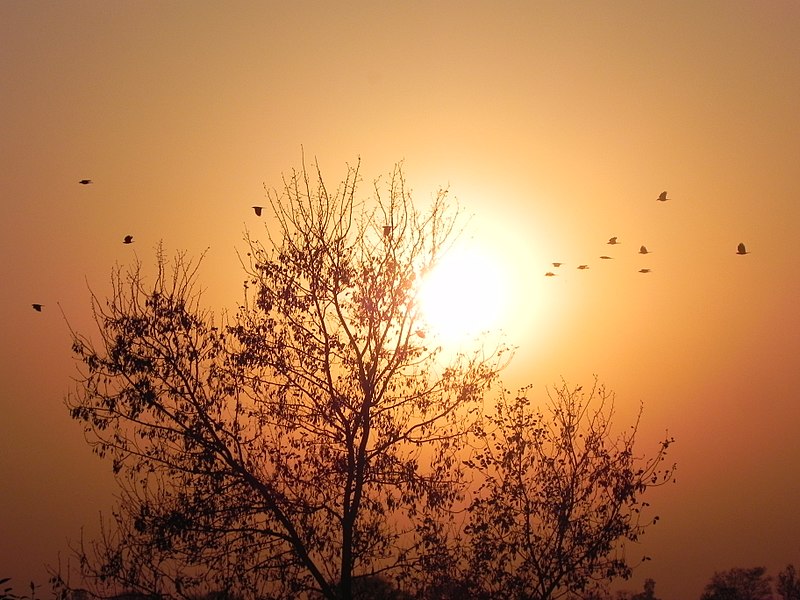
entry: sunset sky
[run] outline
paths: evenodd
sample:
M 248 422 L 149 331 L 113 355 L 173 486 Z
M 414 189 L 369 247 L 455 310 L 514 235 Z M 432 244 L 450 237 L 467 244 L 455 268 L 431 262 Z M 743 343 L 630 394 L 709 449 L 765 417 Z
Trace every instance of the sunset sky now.
M 651 501 L 661 519 L 628 554 L 652 556 L 622 588 L 640 590 L 644 578 L 656 579 L 656 595 L 665 600 L 695 600 L 715 570 L 764 565 L 774 575 L 789 562 L 800 566 L 800 158 L 800 3 L 794 1 L 270 2 L 0 1 L 0 312 L 0 573 L 24 592 L 28 581 L 46 582 L 44 567 L 66 557 L 67 540 L 96 531 L 99 512 L 110 509 L 114 488 L 109 465 L 93 455 L 63 404 L 75 373 L 67 325 L 91 332 L 90 289 L 104 298 L 114 264 L 152 263 L 156 244 L 196 256 L 209 248 L 200 277 L 207 306 L 232 309 L 241 295 L 243 276 L 236 253 L 246 229 L 259 238 L 264 224 L 249 207 L 264 203 L 264 186 L 279 186 L 281 173 L 315 157 L 332 185 L 361 157 L 365 197 L 374 179 L 402 160 L 415 199 L 424 205 L 439 186 L 448 186 L 470 220 L 471 251 L 481 255 L 473 284 L 494 280 L 504 289 L 498 323 L 518 350 L 503 379 L 510 388 L 532 383 L 537 398 L 560 379 L 590 385 L 594 374 L 617 394 L 617 424 L 627 426 L 643 402 L 640 450 L 651 452 L 667 429 L 677 440 L 672 457 L 679 465 L 676 484 L 654 491 Z M 749 255 L 736 255 L 737 243 L 745 242 Z M 666 189 L 671 200 L 655 200 Z

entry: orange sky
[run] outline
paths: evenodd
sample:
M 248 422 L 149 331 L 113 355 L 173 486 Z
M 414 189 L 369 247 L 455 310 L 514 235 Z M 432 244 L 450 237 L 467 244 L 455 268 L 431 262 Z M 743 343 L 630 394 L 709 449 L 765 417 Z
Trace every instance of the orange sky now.
M 210 305 L 233 306 L 243 278 L 235 252 L 246 226 L 257 235 L 261 226 L 248 207 L 263 202 L 262 182 L 278 186 L 280 173 L 299 163 L 301 144 L 334 183 L 360 155 L 366 183 L 402 159 L 417 200 L 424 203 L 438 185 L 447 185 L 471 215 L 476 237 L 503 257 L 514 283 L 506 329 L 519 350 L 505 377 L 510 387 L 532 382 L 540 392 L 563 377 L 574 383 L 589 383 L 593 373 L 617 393 L 620 426 L 644 402 L 643 451 L 668 429 L 677 439 L 678 483 L 653 494 L 660 521 L 631 552 L 653 556 L 626 587 L 640 589 L 644 577 L 653 577 L 663 600 L 695 599 L 715 570 L 764 565 L 774 574 L 789 562 L 800 564 L 800 368 L 800 265 L 796 230 L 799 220 L 797 161 L 800 154 L 800 4 L 791 1 L 318 3 L 310 2 L 30 2 L 0 1 L 0 248 L 0 309 L 4 316 L 0 354 L 0 577 L 13 577 L 21 591 L 29 578 L 44 582 L 42 562 L 53 563 L 84 524 L 90 532 L 113 490 L 109 467 L 92 455 L 62 404 L 73 370 L 68 334 L 56 302 L 80 331 L 89 329 L 89 286 L 104 296 L 114 262 L 151 261 L 157 241 L 195 255 L 210 247 L 202 278 Z M 553 261 L 564 261 L 556 277 L 543 277 Z M 672 199 L 664 204 L 654 200 L 665 189 Z M 617 235 L 623 244 L 612 248 L 604 241 Z M 741 240 L 752 254 L 735 256 Z M 32 301 L 46 304 L 42 314 L 31 310 Z M 636 255 L 644 243 L 654 254 Z

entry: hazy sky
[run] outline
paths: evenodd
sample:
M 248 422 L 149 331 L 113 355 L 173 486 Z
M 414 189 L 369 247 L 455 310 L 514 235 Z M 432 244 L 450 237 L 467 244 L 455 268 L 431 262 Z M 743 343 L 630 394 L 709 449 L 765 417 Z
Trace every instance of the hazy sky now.
M 0 351 L 0 577 L 12 577 L 21 593 L 29 578 L 44 582 L 43 563 L 55 564 L 68 539 L 95 530 L 99 511 L 110 508 L 113 487 L 109 465 L 94 457 L 62 404 L 75 370 L 59 302 L 73 327 L 89 331 L 89 287 L 104 297 L 114 263 L 152 262 L 156 243 L 195 255 L 210 247 L 201 278 L 211 307 L 234 306 L 244 280 L 236 255 L 246 227 L 259 236 L 263 226 L 248 207 L 263 202 L 263 184 L 278 186 L 281 173 L 299 164 L 301 144 L 333 184 L 360 155 L 365 185 L 402 159 L 416 198 L 424 203 L 438 186 L 446 184 L 471 215 L 476 237 L 511 276 L 503 325 L 520 349 L 505 376 L 510 387 L 533 382 L 538 394 L 561 378 L 587 385 L 593 374 L 617 393 L 618 423 L 623 426 L 644 402 L 641 449 L 651 451 L 666 429 L 677 439 L 678 483 L 652 494 L 660 521 L 629 554 L 653 556 L 625 587 L 640 589 L 645 576 L 657 580 L 656 594 L 666 600 L 696 599 L 715 570 L 764 565 L 774 574 L 789 562 L 800 565 L 800 278 L 798 172 L 800 149 L 800 4 L 794 1 L 468 2 L 49 2 L 0 1 L 0 218 L 2 339 Z M 735 255 L 741 240 L 752 254 Z M 604 243 L 613 235 L 623 243 L 613 248 Z M 559 260 L 556 278 L 543 276 Z M 665 189 L 672 200 L 654 200 Z M 636 254 L 643 243 L 653 254 Z

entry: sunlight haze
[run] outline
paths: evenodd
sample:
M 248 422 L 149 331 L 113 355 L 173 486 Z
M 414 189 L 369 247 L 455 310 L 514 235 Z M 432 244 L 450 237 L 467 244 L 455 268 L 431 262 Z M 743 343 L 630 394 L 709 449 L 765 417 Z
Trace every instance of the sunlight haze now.
M 505 264 L 487 248 L 478 246 L 474 242 L 450 248 L 432 271 L 424 276 L 421 291 L 422 314 L 434 333 L 444 338 L 445 342 L 491 330 L 507 329 L 512 317 L 507 302 L 515 292 Z
M 443 187 L 469 218 L 465 234 L 432 277 L 424 310 L 444 337 L 485 329 L 501 329 L 516 353 L 502 377 L 509 390 L 532 383 L 531 397 L 544 402 L 547 388 L 562 381 L 589 386 L 594 375 L 616 394 L 616 425 L 627 426 L 644 405 L 639 444 L 649 452 L 667 430 L 676 440 L 670 458 L 678 462 L 677 483 L 656 489 L 649 500 L 660 519 L 627 553 L 653 557 L 614 588 L 637 591 L 652 577 L 661 600 L 695 600 L 716 570 L 764 565 L 773 576 L 788 563 L 800 564 L 800 368 L 800 255 L 797 244 L 800 131 L 800 3 L 785 0 L 550 2 L 175 2 L 133 1 L 30 2 L 0 1 L 0 191 L 4 212 L 0 225 L 0 306 L 4 315 L 0 360 L 0 578 L 10 577 L 21 594 L 31 579 L 46 589 L 47 569 L 68 557 L 68 542 L 97 531 L 100 511 L 110 511 L 115 488 L 110 465 L 93 455 L 63 403 L 75 382 L 68 327 L 92 335 L 91 293 L 102 301 L 109 294 L 111 269 L 138 261 L 151 270 L 157 245 L 199 258 L 203 303 L 220 315 L 242 303 L 244 233 L 265 241 L 272 215 L 255 216 L 253 205 L 268 205 L 263 188 L 281 188 L 281 174 L 315 160 L 332 189 L 361 158 L 361 199 L 374 197 L 373 182 L 401 162 L 414 201 L 422 207 Z

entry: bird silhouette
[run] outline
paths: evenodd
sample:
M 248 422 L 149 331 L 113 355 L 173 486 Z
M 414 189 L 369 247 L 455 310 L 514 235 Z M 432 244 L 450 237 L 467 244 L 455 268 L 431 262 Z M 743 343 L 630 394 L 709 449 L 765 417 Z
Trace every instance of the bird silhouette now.
M 577 269 L 582 270 L 588 269 L 589 268 L 588 265 L 584 264 L 577 266 Z
M 383 236 L 386 237 L 390 237 L 392 233 L 393 227 L 392 225 L 384 225 L 383 228 Z
M 559 262 L 553 262 L 552 265 L 557 268 L 558 267 L 562 266 L 565 263 Z
M 77 183 L 84 185 L 92 184 L 94 182 L 90 179 L 82 179 Z
M 32 307 L 35 311 L 40 312 L 41 312 L 44 305 L 39 303 L 32 303 Z
M 749 253 L 746 249 L 745 244 L 743 243 L 739 243 L 737 247 L 737 254 L 740 255 L 744 255 Z
M 667 197 L 667 191 L 664 191 L 658 196 L 657 201 L 666 201 L 670 198 Z
M 639 270 L 639 273 L 650 273 L 651 271 L 651 269 L 647 268 L 643 268 Z
M 131 244 L 133 241 L 133 236 L 131 235 L 126 235 L 123 240 L 123 243 L 126 244 Z
M 253 207 L 256 216 L 261 216 L 263 207 L 261 206 L 253 206 L 252 209 Z
M 602 259 L 607 260 L 609 259 L 612 259 L 612 257 L 605 255 L 603 255 L 598 258 Z
M 639 254 L 647 254 L 651 252 L 646 248 L 647 247 L 643 245 L 640 247 Z
M 550 277 L 556 276 L 555 275 L 555 273 L 549 271 L 545 273 L 545 276 Z
M 607 244 L 611 245 L 615 245 L 619 243 L 617 240 L 619 239 L 615 236 L 610 238 L 609 239 L 607 243 Z

